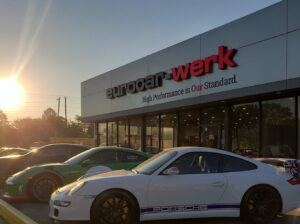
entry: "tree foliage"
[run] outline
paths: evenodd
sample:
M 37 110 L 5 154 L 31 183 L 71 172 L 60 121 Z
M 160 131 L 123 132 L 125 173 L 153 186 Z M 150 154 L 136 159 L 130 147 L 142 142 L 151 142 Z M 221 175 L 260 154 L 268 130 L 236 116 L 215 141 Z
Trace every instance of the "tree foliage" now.
M 81 116 L 76 116 L 75 121 L 66 121 L 63 117 L 57 116 L 57 113 L 51 108 L 47 108 L 42 114 L 41 118 L 26 118 L 18 119 L 9 124 L 6 114 L 0 110 L 0 146 L 12 146 L 29 147 L 35 142 L 49 142 L 51 137 L 72 137 L 78 138 L 87 137 L 91 137 L 94 135 L 90 131 L 90 126 L 92 125 L 82 123 L 80 117 Z

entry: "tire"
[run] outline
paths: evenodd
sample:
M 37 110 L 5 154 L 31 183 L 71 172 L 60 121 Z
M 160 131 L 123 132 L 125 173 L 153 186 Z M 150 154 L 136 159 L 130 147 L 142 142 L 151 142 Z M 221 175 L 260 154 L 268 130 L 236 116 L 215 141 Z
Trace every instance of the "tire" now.
M 113 190 L 102 193 L 98 196 L 93 203 L 91 210 L 91 223 L 94 224 L 135 224 L 139 223 L 139 212 L 137 203 L 135 199 L 128 193 L 124 191 L 118 190 Z
M 251 189 L 246 193 L 243 199 L 241 206 L 241 215 L 242 219 L 248 223 L 255 224 L 265 224 L 269 223 L 276 218 L 276 216 L 280 213 L 281 209 L 281 198 L 276 190 L 269 186 L 261 185 L 263 186 L 258 186 Z
M 62 181 L 57 177 L 51 174 L 44 174 L 36 177 L 29 183 L 29 192 L 28 192 L 31 199 L 35 201 L 44 203 L 48 202 L 53 192 L 62 185 Z

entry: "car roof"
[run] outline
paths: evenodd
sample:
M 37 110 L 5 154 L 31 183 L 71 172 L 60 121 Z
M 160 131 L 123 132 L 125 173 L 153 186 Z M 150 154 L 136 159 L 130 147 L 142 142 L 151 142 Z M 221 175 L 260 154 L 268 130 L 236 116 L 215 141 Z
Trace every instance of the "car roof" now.
M 77 146 L 82 147 L 91 148 L 90 146 L 78 144 L 68 143 L 52 143 L 54 144 L 50 144 L 44 145 L 38 148 L 43 148 L 47 146 L 47 147 L 52 146 L 75 146 L 79 147 Z
M 93 150 L 102 151 L 109 150 L 113 150 L 127 152 L 138 154 L 138 155 L 150 157 L 151 155 L 145 152 L 140 151 L 129 148 L 122 147 L 112 146 L 99 146 L 101 147 L 97 147 L 90 149 Z
M 221 149 L 212 148 L 208 147 L 194 147 L 187 146 L 183 147 L 179 147 L 171 148 L 164 151 L 176 151 L 181 154 L 184 154 L 190 152 L 205 152 L 216 153 L 231 156 L 245 160 L 260 166 L 261 164 L 261 162 L 248 157 L 242 156 L 235 153 L 231 152 Z

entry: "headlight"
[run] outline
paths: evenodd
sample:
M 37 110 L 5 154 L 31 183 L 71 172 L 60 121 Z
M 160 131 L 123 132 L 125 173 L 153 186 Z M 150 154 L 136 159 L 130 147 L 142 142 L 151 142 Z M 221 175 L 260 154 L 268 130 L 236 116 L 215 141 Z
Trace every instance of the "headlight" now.
M 5 182 L 7 185 L 13 185 L 14 183 L 14 181 L 15 177 L 10 176 L 12 177 L 7 178 Z
M 52 203 L 55 205 L 61 207 L 67 207 L 72 203 L 69 201 L 62 201 L 56 200 Z
M 83 182 L 85 181 L 81 182 L 77 184 L 69 191 L 68 195 L 71 195 L 75 193 L 81 189 L 87 182 Z

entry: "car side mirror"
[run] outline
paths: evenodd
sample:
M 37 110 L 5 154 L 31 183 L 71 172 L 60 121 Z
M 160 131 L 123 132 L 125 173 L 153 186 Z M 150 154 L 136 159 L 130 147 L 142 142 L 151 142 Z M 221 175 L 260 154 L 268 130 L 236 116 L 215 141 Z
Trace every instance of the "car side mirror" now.
M 178 175 L 179 173 L 179 169 L 176 167 L 170 167 L 162 172 L 164 173 L 162 174 L 167 175 Z
M 83 167 L 87 167 L 94 164 L 94 162 L 92 160 L 88 159 L 84 160 L 81 164 Z

